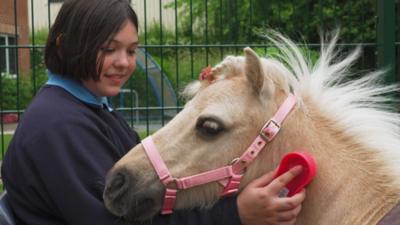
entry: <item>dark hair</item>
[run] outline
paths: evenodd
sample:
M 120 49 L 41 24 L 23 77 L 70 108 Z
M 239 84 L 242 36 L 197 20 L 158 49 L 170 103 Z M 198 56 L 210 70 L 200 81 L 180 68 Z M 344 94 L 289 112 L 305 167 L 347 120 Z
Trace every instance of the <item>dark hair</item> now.
M 48 69 L 52 72 L 79 81 L 91 79 L 98 80 L 104 58 L 100 58 L 100 62 L 97 62 L 97 55 L 102 45 L 106 44 L 112 39 L 122 26 L 127 19 L 131 21 L 138 30 L 138 22 L 137 15 L 131 7 L 128 0 L 66 0 L 62 6 L 52 27 L 50 30 L 45 49 L 45 63 Z

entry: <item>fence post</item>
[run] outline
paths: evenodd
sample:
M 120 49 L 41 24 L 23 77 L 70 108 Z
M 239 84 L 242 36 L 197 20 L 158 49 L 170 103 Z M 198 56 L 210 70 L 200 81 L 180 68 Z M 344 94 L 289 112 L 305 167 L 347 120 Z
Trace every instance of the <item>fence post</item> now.
M 396 51 L 395 44 L 395 34 L 396 30 L 395 25 L 395 0 L 377 0 L 378 19 L 377 36 L 378 62 L 378 67 L 388 69 L 385 79 L 386 79 L 387 83 L 392 83 L 396 82 L 395 69 L 395 55 Z

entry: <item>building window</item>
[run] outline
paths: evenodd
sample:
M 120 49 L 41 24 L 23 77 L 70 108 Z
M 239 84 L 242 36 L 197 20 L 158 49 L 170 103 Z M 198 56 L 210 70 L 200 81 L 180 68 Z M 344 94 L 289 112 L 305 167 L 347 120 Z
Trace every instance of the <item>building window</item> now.
M 14 48 L 6 47 L 11 45 L 14 46 L 16 45 L 16 41 L 15 37 L 12 36 L 0 35 L 0 73 L 3 74 L 16 74 L 17 69 L 16 48 Z

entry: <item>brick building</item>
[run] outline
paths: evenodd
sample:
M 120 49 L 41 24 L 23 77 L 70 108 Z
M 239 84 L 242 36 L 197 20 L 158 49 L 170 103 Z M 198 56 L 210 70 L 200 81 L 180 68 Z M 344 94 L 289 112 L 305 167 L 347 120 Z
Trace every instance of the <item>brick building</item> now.
M 10 74 L 14 75 L 18 72 L 21 74 L 28 74 L 30 70 L 30 57 L 29 48 L 25 48 L 22 46 L 29 45 L 29 35 L 28 12 L 28 7 L 27 0 L 0 0 L 0 70 L 1 74 Z M 18 45 L 22 47 L 18 48 L 6 47 L 11 45 L 12 46 Z
M 43 28 L 47 29 L 54 20 L 64 0 L 0 0 L 0 74 L 10 74 L 14 75 L 18 72 L 22 75 L 29 74 L 31 66 L 30 57 L 30 48 L 26 45 L 30 45 L 29 34 L 30 30 L 39 30 Z M 142 27 L 144 24 L 144 10 L 146 9 L 147 13 L 147 19 L 149 24 L 154 22 L 159 21 L 159 0 L 153 0 L 147 1 L 147 6 L 145 7 L 142 0 L 132 0 L 131 2 L 139 16 Z M 173 9 L 163 9 L 163 24 L 168 28 L 174 28 L 175 21 Z M 165 0 L 162 4 L 168 4 L 173 0 Z M 11 46 L 20 46 L 17 48 Z
M 62 6 L 63 0 L 36 0 L 32 1 L 28 0 L 29 17 L 31 29 L 38 30 L 45 28 L 46 29 L 53 23 L 61 6 Z M 132 6 L 138 15 L 139 19 L 140 30 L 144 28 L 145 14 L 146 9 L 146 18 L 148 26 L 156 22 L 160 21 L 160 0 L 146 0 L 146 3 L 142 0 L 130 0 Z M 165 27 L 170 30 L 174 31 L 175 27 L 175 20 L 174 9 L 172 8 L 165 9 L 164 7 L 165 5 L 173 3 L 174 0 L 162 0 L 162 21 Z M 31 15 L 33 12 L 33 16 Z

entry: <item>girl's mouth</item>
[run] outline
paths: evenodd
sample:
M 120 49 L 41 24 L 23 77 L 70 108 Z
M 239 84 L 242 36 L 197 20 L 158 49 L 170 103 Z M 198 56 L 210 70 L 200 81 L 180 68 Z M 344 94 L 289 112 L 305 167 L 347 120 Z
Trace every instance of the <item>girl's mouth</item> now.
M 118 85 L 122 83 L 124 79 L 125 76 L 123 75 L 113 74 L 111 75 L 105 75 L 105 78 L 112 82 L 112 84 L 116 84 Z

